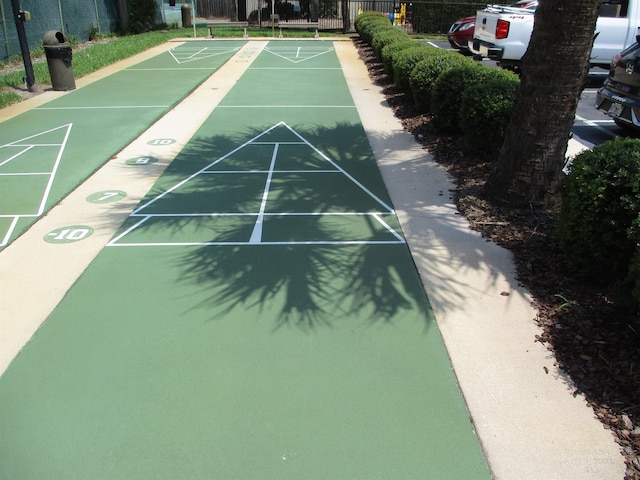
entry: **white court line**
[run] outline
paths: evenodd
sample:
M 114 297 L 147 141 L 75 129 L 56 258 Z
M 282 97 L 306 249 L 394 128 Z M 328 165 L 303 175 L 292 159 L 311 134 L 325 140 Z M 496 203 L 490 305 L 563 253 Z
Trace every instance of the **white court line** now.
M 35 146 L 33 145 L 27 145 L 29 146 L 25 146 L 25 148 L 6 160 L 1 163 L 0 162 L 0 167 L 4 166 L 7 163 L 18 157 L 27 151 L 33 148 Z M 13 145 L 16 146 L 23 146 L 21 145 Z
M 269 109 L 278 108 L 335 108 L 355 108 L 355 105 L 221 105 L 216 108 L 271 108 Z
M 142 217 L 146 218 L 157 217 L 162 217 L 171 218 L 176 217 L 180 218 L 203 217 L 208 217 L 251 216 L 257 216 L 260 212 L 205 212 L 203 213 L 164 213 L 142 214 L 131 214 L 130 217 Z M 387 212 L 264 212 L 262 216 L 269 217 L 306 216 L 310 217 L 319 216 L 388 216 L 393 214 Z
M 118 106 L 80 106 L 58 107 L 36 107 L 37 110 L 84 110 L 107 109 L 135 109 L 158 108 L 168 108 L 172 105 L 120 105 Z
M 380 204 L 383 208 L 387 209 L 389 213 L 393 213 L 395 211 L 393 209 L 368 189 L 356 179 L 322 152 L 304 138 L 297 132 L 284 122 L 280 122 L 283 126 L 287 128 L 290 132 L 297 136 L 300 140 L 304 142 L 313 150 L 324 159 L 332 165 L 346 176 L 353 182 Z
M 298 244 L 315 245 L 397 244 L 405 242 L 404 238 L 389 225 L 382 217 L 395 214 L 393 209 L 366 187 L 283 121 L 281 121 L 223 156 L 207 165 L 140 206 L 131 213 L 130 217 L 140 217 L 142 218 L 111 241 L 108 246 L 172 246 L 241 245 L 294 245 Z M 321 173 L 342 174 L 385 210 L 377 212 L 267 212 L 271 182 L 275 173 L 291 173 Z M 256 173 L 266 175 L 265 184 L 258 212 L 236 212 L 160 213 L 145 213 L 145 209 L 202 174 L 230 174 L 238 174 Z M 263 241 L 262 236 L 265 217 L 288 217 L 297 217 L 344 216 L 371 217 L 396 239 L 391 241 L 355 240 L 329 240 L 273 242 Z M 256 217 L 249 240 L 240 242 L 226 241 L 200 242 L 136 242 L 128 243 L 123 238 L 154 217 L 163 218 L 179 218 Z M 211 170 L 218 164 L 245 147 L 252 145 L 272 145 L 273 149 L 268 170 Z M 280 145 L 305 145 L 334 169 L 310 170 L 276 170 L 276 166 Z M 301 141 L 261 141 L 260 139 L 278 127 L 283 127 Z
M 283 59 L 295 64 L 303 62 L 331 52 L 335 51 L 333 47 L 329 49 L 307 57 L 297 59 L 297 60 L 289 58 L 283 55 L 281 55 L 272 49 L 268 47 L 263 50 L 268 52 Z M 294 51 L 292 49 L 288 51 Z M 285 51 L 286 49 L 281 50 Z
M 206 70 L 211 71 L 211 67 L 182 67 L 184 68 L 176 67 L 169 67 L 165 68 L 130 68 L 123 71 L 129 72 L 134 71 L 195 71 Z
M 242 242 L 238 241 L 232 242 L 176 242 L 140 243 L 124 243 L 114 244 L 110 243 L 109 246 L 120 247 L 146 247 L 205 246 L 255 246 L 274 245 L 278 246 L 303 245 L 337 245 L 341 246 L 348 245 L 390 245 L 405 244 L 404 240 L 400 241 L 395 240 L 383 241 L 366 240 L 360 241 L 348 241 L 270 241 L 258 243 L 252 243 L 248 241 Z
M 207 50 L 207 48 L 201 48 L 203 49 L 196 50 L 193 54 L 186 58 L 192 58 L 196 56 L 200 53 Z
M 0 176 L 50 176 L 43 193 L 36 213 L 28 214 L 7 214 L 0 216 L 3 218 L 13 218 L 8 230 L 4 237 L 0 246 L 6 246 L 20 218 L 29 218 L 40 217 L 43 213 L 65 148 L 73 123 L 69 124 L 47 130 L 7 144 L 1 145 L 0 148 L 13 147 L 28 147 L 21 150 L 19 155 L 28 151 L 33 148 L 42 146 L 47 147 L 58 147 L 58 153 L 50 172 L 21 172 L 5 173 Z M 53 144 L 48 143 L 44 144 L 24 144 L 25 141 L 37 137 L 48 134 L 62 128 L 67 128 L 62 142 Z M 5 164 L 10 160 L 18 158 L 15 155 L 1 165 Z
M 11 236 L 16 227 L 17 223 L 20 218 L 20 216 L 13 216 L 13 219 L 9 226 L 5 235 L 2 239 L 0 246 L 4 246 L 8 243 Z
M 266 180 L 260 207 L 260 210 L 255 223 L 254 229 L 250 238 L 250 243 L 260 243 L 262 239 L 262 234 L 264 215 L 266 208 L 275 165 L 279 148 L 279 144 L 275 143 L 273 151 L 270 166 Z
M 0 176 L 37 176 L 48 175 L 51 173 L 49 172 L 18 172 L 16 173 L 0 173 Z
M 203 174 L 217 175 L 218 174 L 242 174 L 253 173 L 262 174 L 269 173 L 269 170 L 221 170 L 219 171 L 211 171 L 203 172 Z M 313 169 L 315 170 L 274 170 L 274 173 L 336 173 L 338 172 L 335 170 Z
M 404 241 L 403 237 L 398 234 L 390 225 L 382 220 L 379 215 L 375 214 L 373 215 L 372 215 L 378 222 L 386 228 L 388 232 L 389 232 L 394 236 L 400 241 L 404 242 Z
M 44 211 L 48 197 L 52 187 L 54 179 L 67 143 L 73 123 L 69 123 L 67 127 L 63 140 L 58 151 L 58 154 L 55 161 L 54 166 L 51 172 L 50 177 L 41 201 L 40 207 L 38 211 L 38 215 L 42 215 Z

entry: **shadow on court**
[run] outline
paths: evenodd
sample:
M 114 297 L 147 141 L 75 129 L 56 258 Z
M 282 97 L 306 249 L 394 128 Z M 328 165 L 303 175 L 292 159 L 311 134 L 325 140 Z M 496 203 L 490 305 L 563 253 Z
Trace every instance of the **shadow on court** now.
M 261 143 L 247 154 L 225 157 L 249 138 L 259 138 L 266 129 L 256 128 L 239 136 L 217 135 L 193 140 L 169 167 L 161 180 L 140 204 L 138 210 L 153 209 L 154 218 L 135 227 L 135 238 L 157 245 L 170 239 L 199 239 L 195 244 L 184 245 L 176 267 L 181 273 L 180 281 L 194 283 L 206 299 L 192 307 L 209 310 L 211 319 L 221 317 L 238 307 L 257 308 L 275 302 L 280 306 L 274 327 L 293 326 L 303 329 L 332 326 L 342 318 L 361 318 L 370 323 L 395 322 L 404 310 L 431 310 L 403 240 L 393 237 L 370 212 L 380 209 L 380 204 L 345 180 L 341 172 L 321 172 L 321 163 L 312 165 L 316 170 L 277 170 L 268 194 L 264 190 L 266 173 L 256 153 L 268 158 L 271 154 Z M 320 127 L 304 130 L 304 136 L 351 175 L 363 181 L 387 202 L 386 191 L 378 176 L 371 176 L 370 148 L 359 126 L 341 123 L 330 128 Z M 272 213 L 266 217 L 263 236 L 277 242 L 252 245 L 242 244 L 250 235 L 256 221 L 256 214 L 263 199 Z M 188 179 L 203 166 L 216 162 L 220 158 L 225 159 L 217 171 L 230 174 L 202 174 L 185 183 L 183 188 L 170 190 L 176 183 Z M 280 164 L 291 166 L 309 162 L 307 157 L 295 152 L 279 159 Z M 125 231 L 139 220 L 132 216 L 120 231 Z M 389 222 L 399 231 L 394 215 L 387 213 Z M 244 165 L 242 173 L 233 170 L 238 165 Z M 429 315 L 424 317 L 427 325 L 432 321 Z M 353 216 L 354 203 L 360 211 Z M 339 180 L 345 188 L 336 188 Z

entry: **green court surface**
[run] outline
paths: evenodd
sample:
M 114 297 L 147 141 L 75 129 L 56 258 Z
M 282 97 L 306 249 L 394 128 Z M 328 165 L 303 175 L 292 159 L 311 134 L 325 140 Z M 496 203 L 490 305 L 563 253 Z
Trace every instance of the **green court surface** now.
M 8 244 L 91 174 L 181 100 L 237 52 L 245 41 L 205 42 L 179 44 L 168 51 L 85 87 L 72 91 L 60 98 L 2 123 L 0 130 L 0 248 Z
M 330 41 L 274 41 L 264 50 L 81 277 L 0 379 L 0 478 L 41 479 L 389 479 L 477 480 L 491 478 L 428 302 Z

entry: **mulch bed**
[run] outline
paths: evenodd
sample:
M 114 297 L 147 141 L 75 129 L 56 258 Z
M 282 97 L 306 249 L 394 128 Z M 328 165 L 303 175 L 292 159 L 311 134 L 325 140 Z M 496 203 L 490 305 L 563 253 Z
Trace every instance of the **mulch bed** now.
M 599 419 L 614 435 L 626 460 L 627 468 L 625 480 L 640 480 L 640 333 L 637 319 L 611 301 L 606 293 L 573 278 L 563 269 L 560 249 L 552 236 L 557 220 L 556 214 L 550 211 L 510 209 L 493 205 L 481 198 L 480 191 L 493 166 L 491 160 L 465 150 L 460 137 L 439 134 L 431 127 L 429 116 L 415 111 L 410 95 L 397 88 L 386 74 L 370 47 L 356 38 L 354 41 L 374 83 L 382 87 L 388 103 L 407 131 L 411 133 L 437 161 L 448 170 L 456 185 L 454 197 L 459 212 L 468 220 L 470 228 L 513 252 L 519 282 L 532 294 L 538 314 L 535 319 L 542 332 L 531 340 L 541 342 L 555 354 L 556 365 L 571 378 L 574 395 L 583 394 Z

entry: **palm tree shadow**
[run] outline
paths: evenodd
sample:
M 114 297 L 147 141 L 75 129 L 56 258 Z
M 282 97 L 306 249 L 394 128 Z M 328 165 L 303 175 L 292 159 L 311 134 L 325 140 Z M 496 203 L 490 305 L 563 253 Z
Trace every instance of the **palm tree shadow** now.
M 266 129 L 257 128 L 239 138 L 221 135 L 195 140 L 177 157 L 138 208 L 143 215 L 152 215 L 155 220 L 139 225 L 136 234 L 142 237 L 159 235 L 169 239 L 197 234 L 200 245 L 187 246 L 179 257 L 180 280 L 198 285 L 198 300 L 192 307 L 210 310 L 212 320 L 240 308 L 268 312 L 275 320 L 275 330 L 290 325 L 308 331 L 321 326 L 331 327 L 344 318 L 357 318 L 370 323 L 396 321 L 405 310 L 429 311 L 428 302 L 405 244 L 376 244 L 382 235 L 390 235 L 368 215 L 391 204 L 360 125 L 340 124 L 332 128 L 306 129 L 304 135 L 325 151 L 331 150 L 330 159 L 339 167 L 324 177 L 315 176 L 314 169 L 321 170 L 317 153 L 285 159 L 287 169 L 273 176 L 267 211 L 271 215 L 264 228 L 271 241 L 250 243 L 248 236 L 263 194 L 266 164 L 257 148 L 250 153 L 242 153 L 236 148 L 248 139 L 260 137 L 263 144 L 269 139 L 261 136 Z M 332 213 L 347 214 L 354 208 L 365 216 L 357 228 Z M 349 195 L 341 188 L 353 188 L 359 203 L 353 206 Z M 366 185 L 366 191 L 348 179 L 349 175 Z M 293 168 L 291 161 L 303 165 L 302 172 Z M 332 240 L 354 238 L 357 244 Z M 221 215 L 235 220 L 222 222 Z M 423 321 L 431 322 L 427 313 Z

